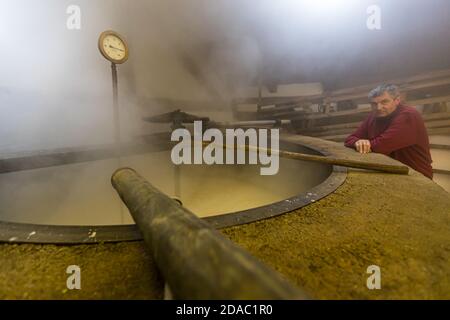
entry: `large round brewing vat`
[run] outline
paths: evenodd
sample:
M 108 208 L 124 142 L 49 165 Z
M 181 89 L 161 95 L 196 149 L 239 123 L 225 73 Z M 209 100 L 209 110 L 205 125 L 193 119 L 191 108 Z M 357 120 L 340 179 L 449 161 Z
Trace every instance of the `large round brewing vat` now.
M 321 184 L 285 200 L 230 214 L 203 218 L 209 221 L 225 235 L 314 297 L 321 298 L 448 298 L 449 278 L 448 254 L 449 232 L 445 229 L 448 224 L 450 201 L 447 193 L 434 183 L 413 171 L 407 177 L 360 170 L 349 170 L 348 174 L 335 167 Z M 0 281 L 3 285 L 1 298 L 161 298 L 163 284 L 149 252 L 140 240 L 140 235 L 132 225 L 103 226 L 40 226 L 4 222 L 0 226 L 0 235 L 4 243 L 0 245 Z M 295 144 L 333 155 L 351 158 L 355 156 L 351 151 L 331 142 L 313 138 L 289 135 L 282 138 L 285 143 L 291 145 Z M 83 275 L 83 290 L 67 290 L 65 269 L 72 264 L 79 265 Z M 367 290 L 367 267 L 377 264 L 382 269 L 383 285 L 390 290 Z M 376 154 L 368 156 L 370 160 L 393 163 L 392 159 Z M 33 243 L 33 237 L 39 234 L 42 242 L 59 242 L 60 244 Z M 63 244 L 69 239 L 77 244 Z

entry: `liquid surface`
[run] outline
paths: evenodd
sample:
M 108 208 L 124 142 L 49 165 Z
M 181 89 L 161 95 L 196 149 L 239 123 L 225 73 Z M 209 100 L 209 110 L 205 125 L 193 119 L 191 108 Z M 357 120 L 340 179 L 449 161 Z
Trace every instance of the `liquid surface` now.
M 112 225 L 133 223 L 132 218 L 110 183 L 110 176 L 117 168 L 127 166 L 133 168 L 157 188 L 171 197 L 176 196 L 182 200 L 184 206 L 197 215 L 203 217 L 244 210 L 277 202 L 306 191 L 319 184 L 327 178 L 330 173 L 330 166 L 288 159 L 280 159 L 280 168 L 278 174 L 273 176 L 260 176 L 260 165 L 182 165 L 177 168 L 171 161 L 169 150 L 123 158 L 97 161 L 9 173 L 0 175 L 0 220 L 12 222 L 61 225 Z

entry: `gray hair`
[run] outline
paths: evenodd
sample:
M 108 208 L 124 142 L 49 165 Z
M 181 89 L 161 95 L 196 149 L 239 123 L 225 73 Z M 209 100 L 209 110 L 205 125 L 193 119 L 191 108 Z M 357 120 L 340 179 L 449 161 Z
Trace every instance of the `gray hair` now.
M 400 96 L 400 92 L 399 88 L 395 85 L 391 84 L 381 84 L 369 92 L 368 97 L 370 99 L 372 99 L 378 97 L 382 95 L 386 92 L 394 99 Z

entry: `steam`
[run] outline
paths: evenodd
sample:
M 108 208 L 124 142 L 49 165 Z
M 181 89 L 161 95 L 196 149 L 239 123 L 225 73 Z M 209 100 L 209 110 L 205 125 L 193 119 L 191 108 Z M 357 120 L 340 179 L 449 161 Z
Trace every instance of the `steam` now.
M 210 108 L 222 110 L 226 108 L 238 87 L 249 84 L 254 80 L 260 59 L 259 49 L 255 40 L 240 34 L 230 34 L 230 29 L 236 31 L 235 19 L 223 18 L 222 8 L 227 6 L 223 3 L 212 6 L 205 0 L 194 4 L 181 1 L 154 1 L 136 0 L 131 3 L 123 0 L 105 1 L 17 0 L 3 0 L 0 15 L 1 50 L 2 56 L 0 63 L 0 105 L 5 116 L 0 119 L 0 149 L 2 153 L 19 151 L 47 149 L 112 142 L 111 76 L 109 63 L 98 53 L 97 42 L 99 34 L 106 29 L 113 29 L 123 34 L 129 43 L 131 52 L 130 60 L 119 67 L 119 83 L 121 106 L 121 118 L 125 136 L 137 135 L 150 128 L 139 120 L 142 115 L 169 111 L 166 105 L 161 106 L 153 99 L 158 98 L 193 101 L 213 101 Z M 66 28 L 67 7 L 74 4 L 81 8 L 81 30 L 70 30 Z M 220 34 L 220 30 L 226 30 L 225 34 Z
M 234 97 L 245 95 L 249 86 L 256 86 L 259 77 L 276 84 L 298 82 L 298 75 L 313 81 L 323 81 L 326 87 L 338 80 L 336 74 L 329 74 L 330 69 L 337 71 L 356 70 L 361 74 L 370 73 L 361 59 L 357 69 L 354 59 L 375 53 L 374 61 L 378 63 L 386 57 L 385 52 L 394 45 L 405 52 L 412 51 L 389 38 L 384 44 L 373 34 L 368 34 L 365 27 L 366 7 L 374 1 L 331 0 L 327 1 L 295 0 L 272 1 L 212 0 L 185 1 L 179 0 L 0 0 L 0 155 L 16 152 L 109 144 L 114 142 L 111 76 L 110 64 L 97 51 L 97 38 L 102 31 L 112 29 L 122 34 L 130 45 L 130 58 L 125 64 L 118 66 L 122 141 L 133 140 L 137 136 L 159 131 L 167 131 L 168 126 L 142 123 L 141 117 L 174 110 L 182 107 L 183 111 L 195 110 L 196 114 L 209 117 L 216 121 L 232 121 L 230 102 Z M 68 183 L 73 187 L 79 182 L 87 183 L 96 163 L 90 168 L 62 173 L 34 172 L 41 184 L 33 185 L 36 190 L 56 190 L 48 196 L 62 202 L 61 190 L 66 190 L 67 198 L 75 193 L 67 186 L 63 189 L 53 186 Z M 69 5 L 78 5 L 81 10 L 81 30 L 69 30 L 66 24 L 68 17 L 66 10 Z M 31 182 L 21 176 L 18 183 L 9 180 L 10 176 L 0 176 L 1 193 L 5 196 L 10 185 L 20 189 Z M 397 14 L 402 11 L 392 7 L 382 15 L 409 20 L 408 15 Z M 108 163 L 108 168 L 97 181 L 109 182 L 109 174 L 116 165 Z M 435 18 L 430 14 L 422 14 L 419 21 L 401 24 L 413 29 L 426 17 Z M 404 36 L 403 44 L 418 43 Z M 9 208 L 1 207 L 0 220 Z M 47 186 L 43 177 L 48 177 L 48 183 L 57 183 L 51 187 Z M 397 61 L 396 69 L 406 60 L 402 58 Z M 387 69 L 376 65 L 379 74 Z M 429 61 L 443 61 L 429 56 Z M 65 174 L 69 175 L 67 179 L 60 179 Z M 164 174 L 160 180 L 169 179 Z M 377 1 L 385 5 L 391 2 Z M 199 181 L 204 177 L 197 173 Z M 165 99 L 171 103 L 160 103 Z M 326 2 L 327 6 L 317 5 Z
M 204 3 L 185 11 L 190 6 L 180 1 L 119 1 L 3 0 L 0 4 L 0 48 L 2 55 L 0 62 L 0 154 L 46 150 L 74 147 L 110 144 L 114 141 L 110 63 L 101 56 L 97 48 L 97 40 L 100 33 L 108 29 L 116 30 L 123 35 L 130 45 L 130 61 L 118 66 L 122 141 L 133 140 L 136 136 L 156 131 L 168 130 L 163 126 L 143 124 L 141 119 L 144 115 L 170 111 L 166 105 L 160 105 L 155 99 L 165 99 L 209 102 L 212 110 L 202 110 L 205 114 L 230 120 L 231 112 L 227 109 L 238 81 L 232 82 L 236 72 L 241 75 L 245 84 L 252 82 L 258 61 L 258 49 L 252 39 L 244 40 L 244 45 L 240 44 L 241 36 L 224 36 L 209 42 L 214 33 L 205 25 L 213 24 L 214 18 L 222 16 L 220 10 L 211 9 Z M 120 216 L 118 202 L 109 200 L 117 197 L 109 185 L 109 176 L 117 166 L 115 159 L 0 175 L 0 191 L 3 205 L 0 209 L 0 219 L 40 223 L 59 223 L 93 224 L 130 222 L 129 217 Z M 66 23 L 68 16 L 66 10 L 69 5 L 78 5 L 81 10 L 81 30 L 68 30 Z M 169 173 L 156 168 L 162 188 L 169 193 L 173 187 L 172 165 Z M 199 20 L 195 10 L 204 7 L 203 18 L 216 10 L 208 22 Z M 133 164 L 133 159 L 124 159 L 123 164 Z

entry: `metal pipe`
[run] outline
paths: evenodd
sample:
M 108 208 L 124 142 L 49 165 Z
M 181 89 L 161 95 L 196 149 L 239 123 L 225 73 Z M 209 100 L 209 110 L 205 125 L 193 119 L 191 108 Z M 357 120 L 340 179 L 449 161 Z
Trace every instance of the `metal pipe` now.
M 122 152 L 121 139 L 120 116 L 119 102 L 118 97 L 118 83 L 117 68 L 116 64 L 112 62 L 111 65 L 112 75 L 113 97 L 113 104 L 114 126 L 114 134 L 115 148 L 118 168 L 121 166 L 121 156 Z M 121 224 L 123 224 L 124 218 L 124 210 L 123 205 L 119 202 L 120 210 L 120 214 Z
M 306 294 L 283 279 L 280 275 L 263 264 L 215 230 L 206 222 L 202 220 L 154 187 L 131 168 L 123 168 L 116 171 L 112 176 L 112 184 L 128 208 L 143 236 L 145 242 L 152 252 L 159 269 L 162 273 L 171 290 L 175 299 L 303 299 L 307 298 Z
M 116 145 L 117 151 L 117 157 L 120 157 L 121 131 L 120 133 L 120 116 L 118 96 L 118 85 L 117 68 L 115 63 L 111 63 L 112 76 L 113 96 L 113 102 L 114 124 L 114 140 Z

